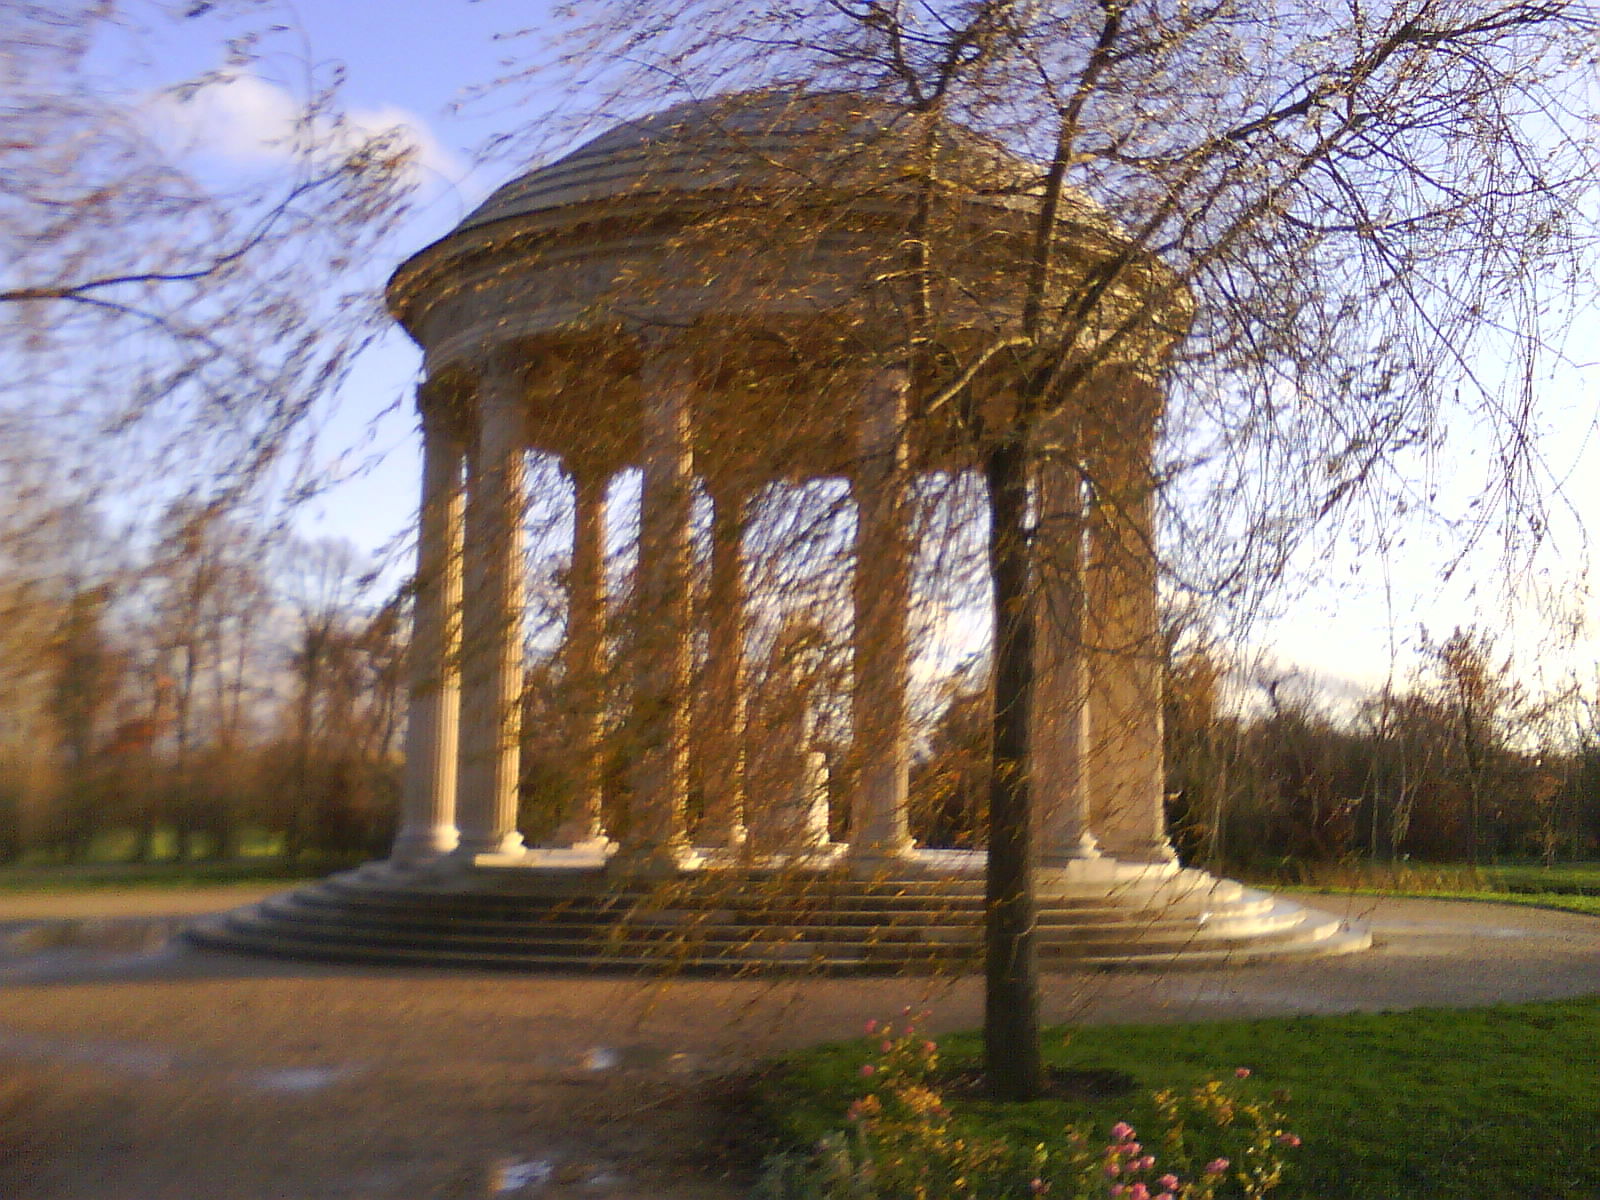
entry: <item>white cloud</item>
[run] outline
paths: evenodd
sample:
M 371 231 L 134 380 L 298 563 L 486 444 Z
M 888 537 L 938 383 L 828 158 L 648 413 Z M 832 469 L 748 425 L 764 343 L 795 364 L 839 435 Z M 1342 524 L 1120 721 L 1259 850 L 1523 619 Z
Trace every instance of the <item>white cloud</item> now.
M 458 182 L 467 172 L 463 164 L 437 140 L 422 117 L 396 106 L 349 110 L 338 120 L 317 113 L 308 120 L 303 107 L 286 89 L 245 71 L 183 93 L 163 92 L 145 106 L 161 138 L 183 153 L 210 154 L 243 164 L 264 164 L 288 160 L 314 145 L 322 155 L 348 151 L 371 137 L 394 132 L 412 148 L 411 167 L 417 182 Z

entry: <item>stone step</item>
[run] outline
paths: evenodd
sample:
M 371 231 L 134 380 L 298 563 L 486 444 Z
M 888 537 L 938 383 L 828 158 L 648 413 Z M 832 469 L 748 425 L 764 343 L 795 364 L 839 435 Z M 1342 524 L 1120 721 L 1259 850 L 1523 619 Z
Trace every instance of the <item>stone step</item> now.
M 821 907 L 789 908 L 688 908 L 548 906 L 526 905 L 516 909 L 486 913 L 452 904 L 418 902 L 401 905 L 362 902 L 306 893 L 292 898 L 296 912 L 336 914 L 344 918 L 422 925 L 432 924 L 486 930 L 504 930 L 530 926 L 579 928 L 598 924 L 665 925 L 716 924 L 741 927 L 790 926 L 886 925 L 904 929 L 935 928 L 948 923 L 982 923 L 981 906 L 942 906 L 931 901 L 918 908 Z M 1041 905 L 1037 921 L 1043 929 L 1128 921 L 1173 921 L 1189 924 L 1239 920 L 1264 915 L 1273 909 L 1273 900 L 1265 896 L 1216 910 L 1192 910 L 1163 905 L 1140 909 L 1105 907 L 1064 910 Z
M 536 906 L 560 920 L 564 915 L 643 908 L 742 910 L 765 919 L 801 919 L 816 911 L 905 912 L 982 911 L 983 894 L 964 889 L 947 892 L 927 887 L 911 892 L 847 889 L 817 885 L 786 895 L 770 895 L 739 880 L 693 888 L 668 886 L 653 890 L 584 893 L 568 889 L 557 892 L 478 895 L 389 886 L 371 887 L 334 879 L 308 890 L 307 898 L 400 912 L 413 910 L 448 911 L 464 916 L 517 917 Z M 1212 910 L 1224 905 L 1268 902 L 1264 894 L 1233 885 L 1206 889 L 1175 887 L 1082 896 L 1039 893 L 1040 911 L 1094 914 L 1138 908 L 1171 912 Z
M 187 936 L 199 946 L 288 958 L 360 964 L 527 971 L 587 969 L 606 971 L 678 971 L 718 974 L 807 970 L 838 974 L 869 972 L 968 970 L 978 967 L 980 946 L 900 949 L 850 943 L 815 945 L 779 943 L 720 949 L 715 954 L 665 953 L 621 945 L 581 958 L 522 945 L 508 947 L 422 946 L 401 940 L 342 942 L 312 938 L 279 929 L 267 931 L 213 923 L 192 928 Z M 1333 921 L 1314 936 L 1296 939 L 1249 939 L 1220 942 L 1126 946 L 1108 943 L 1065 954 L 1041 946 L 1041 961 L 1047 968 L 1139 969 L 1202 969 L 1289 958 L 1302 958 L 1353 952 L 1370 944 L 1364 936 L 1343 931 Z
M 724 953 L 731 948 L 759 946 L 823 946 L 911 947 L 920 953 L 981 943 L 981 922 L 910 927 L 835 919 L 827 924 L 786 929 L 749 927 L 708 920 L 582 925 L 542 925 L 536 921 L 511 926 L 439 921 L 388 921 L 327 910 L 300 908 L 292 898 L 269 902 L 238 918 L 238 924 L 268 931 L 279 929 L 316 942 L 350 944 L 365 942 L 406 943 L 438 950 L 450 947 L 512 951 L 520 947 L 532 952 L 580 956 L 618 947 L 654 947 Z M 1164 947 L 1172 950 L 1262 938 L 1299 927 L 1304 910 L 1291 909 L 1199 924 L 1177 921 L 1122 920 L 1073 925 L 1040 926 L 1040 951 L 1094 953 L 1104 948 Z
M 613 880 L 602 870 L 461 871 L 449 888 L 425 876 L 410 878 L 399 872 L 364 874 L 365 869 L 330 877 L 321 884 L 341 893 L 402 898 L 425 895 L 431 898 L 453 894 L 474 904 L 515 906 L 524 898 L 615 896 L 623 901 L 664 894 L 713 897 L 728 894 L 790 897 L 797 893 L 838 900 L 850 897 L 915 904 L 931 896 L 947 902 L 962 900 L 981 903 L 985 894 L 982 878 L 887 880 L 856 879 L 835 873 L 814 872 L 785 877 L 745 871 L 719 871 L 712 875 L 686 875 L 645 887 L 632 880 Z M 1186 871 L 1158 878 L 1135 878 L 1113 884 L 1081 883 L 1067 888 L 1042 879 L 1036 891 L 1040 899 L 1067 906 L 1103 904 L 1109 895 L 1125 901 L 1144 894 L 1165 896 L 1174 902 L 1233 899 L 1246 889 L 1240 884 Z
M 935 909 L 886 913 L 856 910 L 794 912 L 783 916 L 723 910 L 620 909 L 606 912 L 552 911 L 529 907 L 488 919 L 456 911 L 453 907 L 419 905 L 399 911 L 381 906 L 343 904 L 308 891 L 264 902 L 265 916 L 281 922 L 371 928 L 404 928 L 419 936 L 537 936 L 547 941 L 591 939 L 625 929 L 637 936 L 653 929 L 668 937 L 690 931 L 699 937 L 735 940 L 767 928 L 791 928 L 803 934 L 864 935 L 865 930 L 900 939 L 938 938 L 945 929 L 982 929 L 982 912 Z M 1037 925 L 1045 938 L 1082 937 L 1087 929 L 1141 935 L 1166 927 L 1190 936 L 1198 929 L 1212 935 L 1264 932 L 1285 922 L 1270 897 L 1264 897 L 1217 912 L 1186 914 L 1161 909 L 1134 911 L 1105 908 L 1088 913 L 1041 910 Z
M 555 938 L 535 933 L 517 936 L 457 935 L 403 928 L 362 927 L 240 920 L 230 927 L 271 936 L 279 932 L 301 939 L 330 945 L 401 944 L 436 951 L 459 949 L 563 955 L 570 959 L 625 949 L 636 953 L 726 955 L 732 952 L 788 952 L 784 948 L 808 948 L 832 955 L 851 947 L 881 954 L 937 955 L 982 945 L 981 929 L 941 929 L 936 937 L 905 938 L 872 928 L 774 933 L 715 930 L 651 934 L 628 930 L 599 931 L 586 935 Z M 1291 925 L 1278 929 L 1229 934 L 1179 930 L 1146 931 L 1104 930 L 1073 931 L 1070 936 L 1038 938 L 1040 952 L 1070 956 L 1139 948 L 1176 950 L 1260 941 L 1283 932 L 1299 933 Z
M 454 872 L 436 880 L 365 868 L 310 885 L 196 927 L 191 940 L 214 948 L 352 962 L 389 962 L 536 970 L 555 966 L 711 970 L 970 970 L 982 956 L 983 894 L 967 880 L 855 881 L 817 874 L 784 890 L 769 875 L 732 871 L 657 884 L 607 878 L 602 871 L 530 872 L 528 878 L 489 878 L 490 891 L 474 891 L 475 874 Z M 1092 897 L 1047 895 L 1039 899 L 1038 943 L 1041 959 L 1057 967 L 1195 964 L 1338 952 L 1366 943 L 1333 920 L 1255 890 L 1186 870 L 1137 887 L 1113 887 Z
M 401 912 L 379 906 L 341 904 L 310 893 L 296 893 L 263 901 L 262 914 L 273 920 L 311 924 L 406 928 L 418 933 L 432 931 L 455 936 L 494 936 L 535 932 L 551 938 L 580 937 L 598 929 L 722 932 L 727 936 L 748 936 L 751 930 L 779 927 L 803 931 L 880 930 L 906 937 L 935 936 L 945 928 L 982 928 L 981 911 L 959 912 L 935 909 L 915 912 L 880 913 L 857 910 L 794 912 L 788 921 L 752 920 L 752 914 L 728 910 L 681 910 L 635 909 L 603 913 L 553 912 L 532 907 L 490 919 L 460 914 L 448 907 L 418 906 Z M 1186 931 L 1263 931 L 1289 920 L 1270 897 L 1211 913 L 1177 914 L 1161 909 L 1138 911 L 1103 909 L 1093 913 L 1041 911 L 1037 925 L 1046 936 L 1071 936 L 1098 929 L 1143 930 L 1169 927 Z

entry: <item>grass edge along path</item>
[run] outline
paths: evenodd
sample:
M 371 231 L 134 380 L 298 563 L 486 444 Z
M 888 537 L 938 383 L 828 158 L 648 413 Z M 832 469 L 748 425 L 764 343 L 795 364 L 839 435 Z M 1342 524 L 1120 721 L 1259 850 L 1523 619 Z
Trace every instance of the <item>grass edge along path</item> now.
M 1268 889 L 1277 892 L 1316 896 L 1392 898 L 1397 899 L 1433 899 L 1508 904 L 1600 917 L 1600 895 L 1576 893 L 1552 892 L 1455 891 L 1442 889 L 1342 888 L 1336 887 L 1295 886 Z
M 947 1094 L 956 1128 L 974 1137 L 1001 1138 L 1024 1154 L 1040 1143 L 1062 1144 L 1065 1127 L 1088 1119 L 1102 1136 L 1119 1120 L 1157 1132 L 1151 1094 L 1163 1088 L 1185 1089 L 1248 1068 L 1262 1094 L 1287 1093 L 1284 1111 L 1304 1144 L 1291 1152 L 1285 1182 L 1273 1195 L 1284 1200 L 1567 1200 L 1600 1195 L 1600 998 L 1483 1007 L 1198 1023 L 1057 1028 L 1046 1033 L 1046 1061 L 1064 1071 L 1126 1073 L 1134 1085 L 1126 1095 L 1091 1101 L 1051 1101 L 1009 1107 Z M 778 1146 L 810 1149 L 824 1135 L 846 1127 L 848 1106 L 862 1094 L 861 1071 L 875 1049 L 860 1039 L 785 1056 L 764 1073 L 757 1092 L 761 1116 Z M 981 1055 L 979 1036 L 967 1032 L 940 1039 L 941 1070 L 971 1069 Z
M 197 888 L 283 886 L 314 880 L 358 864 L 352 862 L 294 863 L 265 858 L 253 859 L 136 864 L 111 863 L 64 866 L 0 867 L 0 893 L 67 893 L 134 889 L 175 891 Z

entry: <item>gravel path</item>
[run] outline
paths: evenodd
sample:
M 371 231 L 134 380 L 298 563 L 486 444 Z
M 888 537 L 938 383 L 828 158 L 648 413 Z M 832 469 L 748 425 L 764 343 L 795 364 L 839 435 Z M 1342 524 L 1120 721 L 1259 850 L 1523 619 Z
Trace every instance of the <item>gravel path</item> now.
M 293 1200 L 513 1196 L 602 1200 L 721 1200 L 742 1195 L 737 1169 L 718 1166 L 722 1077 L 780 1049 L 854 1035 L 867 1017 L 927 1006 L 936 1030 L 975 1025 L 981 1013 L 979 980 L 647 980 L 571 975 L 528 977 L 308 966 L 205 953 L 165 944 L 166 931 L 184 917 L 257 898 L 235 888 L 0 897 L 0 1129 L 15 1136 L 0 1156 L 0 1195 L 29 1200 Z M 1047 1017 L 1095 1023 L 1342 1011 L 1600 994 L 1600 919 L 1486 903 L 1322 898 L 1317 905 L 1371 924 L 1378 948 L 1362 955 L 1305 964 L 1177 974 L 1055 974 L 1046 979 Z

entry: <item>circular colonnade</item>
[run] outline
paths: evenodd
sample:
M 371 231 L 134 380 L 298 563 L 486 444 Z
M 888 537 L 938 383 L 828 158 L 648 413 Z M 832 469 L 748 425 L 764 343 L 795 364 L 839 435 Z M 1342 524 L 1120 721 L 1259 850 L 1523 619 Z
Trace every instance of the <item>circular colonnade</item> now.
M 426 355 L 418 401 L 424 457 L 402 818 L 390 860 L 200 933 L 211 944 L 308 956 L 535 965 L 632 943 L 655 945 L 653 929 L 693 919 L 719 947 L 707 962 L 904 964 L 906 944 L 972 947 L 981 932 L 980 853 L 917 850 L 908 830 L 910 625 L 918 479 L 974 469 L 973 428 L 1005 429 L 1018 421 L 1004 345 L 1020 326 L 1027 251 L 1039 214 L 1028 166 L 977 135 L 853 96 L 761 93 L 689 104 L 619 127 L 501 188 L 448 235 L 402 264 L 389 284 L 390 309 Z M 1188 298 L 1093 205 L 1073 199 L 1056 216 L 1067 236 L 1048 283 L 1065 294 L 1110 262 L 1121 282 L 1075 318 L 1077 386 L 1032 432 L 1034 700 L 1029 749 L 1043 920 L 1059 926 L 1058 948 L 1086 959 L 1331 952 L 1365 945 L 1360 935 L 1229 882 L 1179 868 L 1165 832 L 1152 468 L 1164 356 L 1181 333 Z M 749 526 L 764 488 L 826 479 L 848 481 L 852 519 L 847 835 L 830 843 L 816 753 L 794 746 L 789 779 L 756 781 L 748 768 L 753 739 L 747 641 L 762 601 L 747 594 Z M 518 828 L 523 676 L 525 457 L 531 450 L 558 457 L 575 497 L 561 670 L 573 710 L 566 734 L 573 792 L 552 836 L 529 848 Z M 618 607 L 607 594 L 607 492 L 620 471 L 640 471 L 637 558 L 626 640 L 613 637 Z M 607 829 L 607 673 L 621 668 L 630 683 L 626 829 Z M 796 882 L 838 881 L 824 930 L 787 943 L 774 926 L 804 924 L 818 912 L 738 888 L 786 870 Z M 694 599 L 697 492 L 710 506 L 705 602 Z M 963 385 L 930 399 L 911 372 L 933 352 Z M 697 877 L 722 880 L 713 897 L 648 887 Z M 909 922 L 899 952 L 873 957 L 895 922 Z M 475 895 L 505 906 L 444 911 Z M 696 724 L 695 686 L 712 694 Z M 1114 931 L 1085 941 L 1084 921 Z

